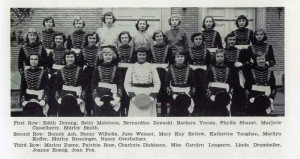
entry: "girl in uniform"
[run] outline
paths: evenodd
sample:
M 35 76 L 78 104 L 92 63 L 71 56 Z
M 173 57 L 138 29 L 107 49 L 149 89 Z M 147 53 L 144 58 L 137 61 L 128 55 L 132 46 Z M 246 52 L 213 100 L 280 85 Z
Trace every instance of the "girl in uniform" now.
M 166 116 L 167 114 L 167 107 L 166 105 L 168 101 L 168 96 L 165 90 L 164 81 L 166 73 L 166 69 L 167 69 L 169 64 L 172 63 L 173 57 L 172 49 L 164 43 L 166 38 L 162 31 L 160 30 L 158 30 L 154 32 L 152 38 L 154 40 L 154 44 L 151 48 L 151 51 L 153 59 L 153 63 L 157 70 L 160 78 L 161 83 L 161 87 L 157 98 L 158 102 L 161 103 L 161 114 L 162 116 Z
M 146 62 L 149 55 L 149 51 L 144 47 L 138 47 L 136 50 L 136 55 L 137 62 L 130 66 L 127 71 L 125 79 L 124 84 L 125 89 L 130 99 L 130 104 L 128 114 L 129 117 L 137 116 L 142 117 L 140 116 L 147 117 L 157 117 L 156 104 L 156 96 L 159 91 L 160 87 L 160 80 L 157 72 L 155 68 L 148 62 Z
M 257 29 L 254 33 L 254 37 L 252 45 L 249 46 L 247 50 L 248 53 L 251 58 L 251 62 L 254 63 L 256 55 L 257 56 L 261 54 L 259 53 L 263 53 L 266 54 L 268 61 L 266 61 L 266 65 L 269 67 L 271 67 L 275 65 L 276 63 L 276 61 L 274 57 L 273 48 L 270 44 L 266 42 L 267 38 L 265 31 L 262 29 Z
M 202 26 L 205 29 L 202 32 L 203 35 L 205 39 L 206 47 L 209 48 L 217 48 L 221 49 L 223 48 L 222 41 L 221 37 L 218 31 L 214 30 L 214 28 L 216 25 L 214 18 L 211 16 L 206 16 L 203 21 Z
M 53 49 L 53 39 L 55 34 L 55 30 L 54 32 L 53 27 L 55 27 L 55 23 L 53 18 L 52 17 L 48 17 L 44 19 L 43 24 L 43 25 L 45 28 L 41 33 L 41 40 L 42 44 L 45 48 L 49 56 L 50 51 Z
M 206 115 L 213 115 L 213 116 L 222 114 L 222 116 L 224 115 L 228 116 L 230 111 L 230 102 L 229 104 L 225 106 L 227 107 L 227 111 L 223 112 L 218 112 L 219 110 L 226 110 L 226 109 L 224 109 L 225 105 L 217 105 L 224 102 L 220 101 L 216 101 L 216 99 L 221 100 L 225 98 L 217 98 L 218 94 L 219 93 L 223 92 L 232 95 L 232 93 L 236 86 L 239 84 L 237 80 L 238 78 L 237 74 L 232 70 L 228 67 L 226 65 L 226 58 L 225 51 L 222 49 L 217 49 L 212 61 L 212 65 L 206 72 L 206 78 L 205 86 L 209 86 L 206 88 L 208 88 L 207 93 L 210 98 L 210 99 L 207 104 L 207 109 Z
M 47 72 L 41 68 L 39 68 L 39 56 L 36 54 L 32 54 L 30 55 L 29 56 L 29 60 L 31 67 L 24 71 L 24 77 L 21 83 L 21 92 L 22 106 L 24 107 L 22 112 L 24 116 L 43 116 L 47 115 L 48 105 L 46 104 L 48 92 L 48 79 Z
M 119 34 L 118 38 L 119 42 L 120 43 L 122 44 L 118 47 L 119 61 L 119 65 L 120 71 L 122 75 L 122 79 L 124 79 L 128 68 L 128 64 L 129 66 L 131 62 L 132 64 L 132 56 L 134 51 L 134 47 L 133 47 L 131 42 L 132 40 L 132 38 L 129 32 L 127 31 L 123 31 Z M 127 116 L 127 111 L 129 106 L 130 100 L 124 89 L 123 88 L 121 103 L 121 109 L 120 107 L 121 115 L 123 116 Z
M 226 47 L 224 50 L 225 51 L 226 61 L 226 66 L 228 67 L 237 74 L 238 74 L 239 81 L 239 85 L 236 86 L 233 92 L 232 107 L 232 115 L 241 115 L 244 113 L 246 100 L 245 97 L 245 92 L 244 87 L 245 79 L 243 73 L 244 69 L 249 67 L 249 62 L 246 50 L 243 49 L 241 50 L 235 47 L 236 41 L 236 36 L 237 35 L 232 32 L 225 37 Z
M 179 26 L 181 23 L 182 22 L 179 16 L 171 16 L 168 21 L 170 26 L 171 26 L 171 29 L 165 32 L 165 34 L 167 41 L 166 41 L 168 46 L 173 46 L 173 45 L 183 50 L 184 49 L 188 49 L 189 47 L 187 35 L 185 31 L 183 29 L 179 28 Z
M 66 41 L 66 36 L 62 33 L 55 33 L 55 34 L 53 38 L 53 47 L 52 45 L 53 51 L 50 52 L 49 57 L 48 68 L 49 66 L 49 75 L 48 75 L 50 79 L 49 84 L 49 107 L 48 116 L 57 116 L 57 102 L 55 98 L 55 83 L 57 75 L 57 71 L 65 66 L 64 53 L 65 55 L 66 47 L 65 49 L 64 44 Z
M 92 86 L 93 94 L 95 102 L 94 112 L 94 116 L 120 116 L 119 109 L 121 105 L 122 92 L 123 88 L 123 79 L 120 70 L 117 66 L 117 56 L 115 52 L 116 48 L 114 47 L 104 47 L 100 54 L 100 65 L 96 67 L 93 72 L 92 82 Z
M 246 16 L 242 15 L 240 15 L 237 19 L 235 23 L 238 29 L 237 29 L 231 33 L 234 33 L 236 37 L 236 45 L 249 45 L 253 40 L 253 31 L 247 28 L 249 22 Z
M 192 70 L 188 65 L 186 55 L 189 54 L 185 51 L 180 51 L 176 53 L 175 57 L 174 64 L 171 65 L 166 75 L 165 82 L 166 89 L 167 93 L 173 97 L 173 101 L 171 103 L 170 112 L 170 116 L 188 116 L 193 112 L 194 108 L 194 102 L 192 98 L 195 93 L 195 87 L 194 75 Z
M 83 116 L 84 114 L 84 110 L 85 110 L 83 101 L 85 88 L 84 87 L 84 75 L 82 71 L 81 67 L 76 66 L 74 63 L 76 60 L 76 55 L 74 51 L 66 51 L 64 57 L 66 65 L 61 69 L 59 70 L 57 74 L 56 85 L 56 92 L 57 90 L 56 98 L 58 102 L 59 106 L 58 116 Z
M 205 45 L 205 41 L 204 37 L 202 33 L 194 33 L 191 37 L 191 41 L 192 41 L 194 45 L 189 49 L 189 59 L 188 59 L 190 66 L 193 70 L 195 77 L 199 82 L 195 83 L 196 93 L 194 97 L 195 105 L 195 110 L 193 115 L 197 116 L 203 114 L 203 110 L 205 106 L 206 100 L 205 96 L 206 88 L 202 85 L 204 84 L 203 82 L 205 77 L 205 73 L 206 69 L 210 66 L 211 62 L 211 56 L 210 52 Z
M 76 53 L 77 59 L 80 59 L 82 57 L 78 57 L 81 50 L 84 46 L 84 40 L 86 32 L 82 30 L 85 26 L 85 21 L 80 17 L 76 17 L 73 21 L 73 25 L 76 30 L 70 35 L 68 36 L 67 41 L 67 48 L 68 50 L 72 50 Z
M 93 73 L 94 70 L 97 65 L 98 53 L 101 50 L 96 45 L 99 41 L 99 37 L 97 33 L 93 32 L 91 33 L 87 33 L 85 37 L 84 44 L 84 46 L 80 53 L 82 56 L 79 66 L 83 67 L 84 79 L 85 82 L 84 82 L 86 90 L 85 95 L 85 106 L 87 115 L 90 116 L 93 109 L 93 99 L 91 85 Z
M 245 89 L 247 90 L 248 98 L 247 115 L 254 116 L 265 116 L 269 114 L 273 109 L 273 101 L 275 97 L 277 88 L 276 87 L 275 83 L 275 79 L 273 71 L 270 70 L 268 65 L 265 63 L 268 61 L 268 57 L 265 53 L 261 53 L 255 57 L 255 62 L 251 70 L 245 73 L 246 78 Z
M 44 68 L 45 70 L 46 68 L 48 58 L 47 57 L 47 53 L 45 49 L 41 44 L 39 41 L 39 37 L 35 28 L 29 28 L 28 31 L 25 36 L 25 43 L 20 49 L 18 59 L 18 69 L 21 76 L 21 81 L 25 79 L 24 74 L 25 70 L 29 68 L 30 66 L 30 55 L 34 54 L 39 56 L 39 66 Z M 21 95 L 20 98 L 21 100 Z M 21 106 L 21 101 L 20 104 Z

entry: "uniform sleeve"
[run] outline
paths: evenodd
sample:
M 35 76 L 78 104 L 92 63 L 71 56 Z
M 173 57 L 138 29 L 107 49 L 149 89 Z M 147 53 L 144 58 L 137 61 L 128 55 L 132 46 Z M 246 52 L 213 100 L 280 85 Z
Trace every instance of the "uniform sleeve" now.
M 238 72 L 234 69 L 230 69 L 228 77 L 228 83 L 231 89 L 232 87 L 233 89 L 238 87 L 240 85 L 239 83 L 239 79 Z
M 205 60 L 205 64 L 207 67 L 208 68 L 211 64 L 211 57 L 212 59 L 210 51 L 207 49 L 206 50 L 206 55 Z
M 213 77 L 213 73 L 211 67 L 207 69 L 205 74 L 204 83 L 203 81 L 204 85 L 203 83 L 204 87 L 204 88 L 208 88 L 208 86 L 209 82 L 213 82 L 214 81 Z
M 274 99 L 276 91 L 277 91 L 276 83 L 274 73 L 272 70 L 271 73 L 269 83 L 268 83 L 271 89 L 271 93 L 270 98 Z
M 96 89 L 97 89 L 98 84 L 99 80 L 98 68 L 96 66 L 94 70 L 93 69 L 92 81 L 91 85 L 92 91 Z
M 269 67 L 271 67 L 275 65 L 276 63 L 276 61 L 274 57 L 274 54 L 272 45 L 269 45 L 268 55 L 269 59 Z
M 223 49 L 222 40 L 220 35 L 218 31 L 216 34 L 216 39 L 215 43 L 217 44 L 217 48 L 222 49 Z
M 85 63 L 84 58 L 82 51 L 82 49 L 78 54 L 77 56 L 76 54 L 76 60 L 74 64 L 77 66 L 81 67 L 82 69 Z
M 19 69 L 24 70 L 24 65 L 23 64 L 26 58 L 25 52 L 23 47 L 22 45 L 19 52 L 18 63 L 18 69 L 21 70 Z
M 49 61 L 48 58 L 49 58 L 47 54 L 46 50 L 42 45 L 41 56 L 41 60 L 40 67 L 41 65 L 44 69 L 48 68 L 48 64 L 49 66 L 48 61 Z
M 238 63 L 239 62 L 240 62 L 244 65 L 241 67 L 245 68 L 249 68 L 250 64 L 250 59 L 247 49 L 241 49 L 239 53 Z
M 57 74 L 57 77 L 55 83 L 55 89 L 57 93 L 58 91 L 59 99 L 61 97 L 61 93 L 62 87 L 64 83 L 62 76 L 61 70 L 59 70 Z
M 164 81 L 165 85 L 164 83 L 165 87 L 170 87 L 171 78 L 172 78 L 171 74 L 171 70 L 169 68 L 168 71 L 167 70 L 166 75 Z
M 250 41 L 252 45 L 253 42 L 254 36 L 254 34 L 252 30 L 250 30 L 250 31 L 250 35 L 249 39 L 250 37 L 249 42 L 250 45 Z
M 26 80 L 24 76 L 22 76 L 21 79 L 20 93 L 20 94 L 21 99 L 23 95 L 24 96 L 26 92 L 27 84 Z
M 195 76 L 193 71 L 190 67 L 189 69 L 189 73 L 188 82 L 190 86 L 191 91 L 195 86 Z
M 157 68 L 155 68 L 151 66 L 152 75 L 154 87 L 152 93 L 158 93 L 160 89 L 161 84 L 158 73 L 156 69 Z
M 74 46 L 72 46 L 72 42 L 71 35 L 69 35 L 67 39 L 67 40 L 66 44 L 67 42 L 66 47 L 68 50 L 72 50 L 70 49 Z
M 245 84 L 244 87 L 245 85 L 245 90 L 249 90 L 247 91 L 251 90 L 252 85 L 254 81 L 253 77 L 251 73 L 251 70 L 246 70 L 248 71 L 244 71 L 245 80 Z
M 124 81 L 122 77 L 122 73 L 120 68 L 118 68 L 116 69 L 115 80 L 114 81 L 116 82 L 118 89 L 124 90 L 123 89 L 123 81 Z
M 45 71 L 43 73 L 41 85 L 42 87 L 43 90 L 44 88 L 44 92 L 45 94 L 44 95 L 48 96 L 49 94 L 49 82 L 48 73 L 49 72 Z
M 48 59 L 47 66 L 50 70 L 51 69 L 54 63 L 53 55 L 53 51 L 52 50 L 49 54 Z

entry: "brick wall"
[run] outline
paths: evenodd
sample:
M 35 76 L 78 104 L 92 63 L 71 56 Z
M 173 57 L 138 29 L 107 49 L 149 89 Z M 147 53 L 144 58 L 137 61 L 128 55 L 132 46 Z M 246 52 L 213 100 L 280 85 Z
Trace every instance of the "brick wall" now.
M 180 17 L 182 21 L 180 27 L 186 31 L 188 35 L 188 39 L 190 39 L 190 36 L 194 33 L 198 32 L 198 23 L 199 25 L 198 18 L 198 8 L 194 8 L 188 7 L 184 12 L 183 8 L 171 8 L 171 14 L 172 16 L 176 15 Z
M 102 15 L 102 9 L 100 8 L 77 9 L 75 8 L 36 8 L 35 10 L 34 8 L 34 13 L 31 19 L 26 21 L 23 23 L 18 25 L 11 28 L 11 31 L 16 31 L 16 35 L 18 35 L 18 31 L 22 30 L 23 31 L 22 36 L 27 32 L 28 28 L 36 28 L 38 32 L 40 32 L 44 29 L 43 24 L 42 24 L 45 17 L 49 17 L 49 16 L 53 18 L 55 22 L 55 26 L 56 25 L 53 30 L 60 31 L 66 34 L 66 36 L 73 32 L 74 30 L 73 24 L 73 20 L 75 16 L 79 16 L 83 18 L 84 19 L 86 24 L 84 30 L 89 31 L 96 31 L 96 29 L 100 27 L 100 18 Z M 21 46 L 15 44 L 11 49 L 11 70 L 16 72 L 17 68 L 17 63 L 19 50 Z
M 278 8 L 273 7 L 275 8 L 267 8 L 267 14 L 266 31 L 268 39 L 267 41 L 273 46 L 274 53 L 276 61 L 277 61 L 276 65 L 272 68 L 274 71 L 276 78 L 276 83 L 281 85 L 281 76 L 284 72 L 284 53 L 285 55 L 284 48 L 284 31 L 285 17 L 284 8 L 282 8 L 282 10 L 280 14 L 280 19 L 279 16 L 279 12 Z

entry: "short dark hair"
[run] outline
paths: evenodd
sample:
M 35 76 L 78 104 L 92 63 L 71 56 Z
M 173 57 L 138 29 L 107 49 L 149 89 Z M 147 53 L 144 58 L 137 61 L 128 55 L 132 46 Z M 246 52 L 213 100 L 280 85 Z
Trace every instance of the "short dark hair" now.
M 172 60 L 174 63 L 173 64 L 177 63 L 176 62 L 176 60 L 175 60 L 177 55 L 181 55 L 184 56 L 185 60 L 184 58 L 184 64 L 187 65 L 188 65 L 188 54 L 189 54 L 188 50 L 184 49 L 179 49 L 174 55 Z
M 146 62 L 151 62 L 152 58 L 152 55 L 150 51 L 150 48 L 143 46 L 138 46 L 134 51 L 132 55 L 132 61 L 133 63 L 137 62 L 137 56 L 138 52 L 142 52 L 146 53 Z
M 156 41 L 155 36 L 160 33 L 162 33 L 164 41 L 166 40 L 166 36 L 165 35 L 162 31 L 163 30 L 158 30 L 154 31 L 152 38 L 155 42 Z
M 224 40 L 227 46 L 227 41 L 229 37 L 236 37 L 235 33 L 233 32 L 232 32 L 228 34 L 227 35 L 224 39 Z
M 84 47 L 88 46 L 89 45 L 88 41 L 88 37 L 91 36 L 96 35 L 96 43 L 100 42 L 99 41 L 99 35 L 95 32 L 90 32 L 86 34 L 84 38 Z
M 75 59 L 74 63 L 73 64 L 77 61 L 76 53 L 75 52 L 70 50 L 66 50 L 64 56 L 63 55 L 64 58 L 63 59 L 66 65 L 67 61 L 66 63 L 66 56 L 69 55 L 73 55 Z
M 245 27 L 247 27 L 249 22 L 248 21 L 247 17 L 244 15 L 240 15 L 237 19 L 235 25 L 236 23 L 236 25 L 239 29 L 238 21 L 241 19 L 245 19 L 246 21 Z
M 198 32 L 200 33 L 195 33 L 191 35 L 191 39 L 190 39 L 194 44 L 194 38 L 198 36 L 201 36 L 202 38 L 202 43 L 204 43 L 205 39 L 205 38 L 202 33 Z
M 113 20 L 113 24 L 116 20 L 116 17 L 114 16 L 112 12 L 106 12 L 102 17 L 101 19 L 103 23 L 107 23 L 105 21 L 105 17 L 108 16 L 112 16 Z
M 178 26 L 182 23 L 182 21 L 180 17 L 178 16 L 171 16 L 168 20 L 170 27 L 171 25 L 171 19 L 174 18 L 178 18 L 179 21 Z
M 45 28 L 45 22 L 51 20 L 52 20 L 53 23 L 53 27 L 55 27 L 55 23 L 53 18 L 51 17 L 46 17 L 43 21 L 43 25 Z
M 129 43 L 132 39 L 132 38 L 129 32 L 127 31 L 123 31 L 118 35 L 118 39 L 120 43 L 121 41 L 121 36 L 127 34 L 129 38 Z
M 255 38 L 256 33 L 262 31 L 264 35 L 264 39 L 263 37 L 262 41 L 266 41 L 267 40 L 267 36 L 265 30 L 261 28 L 257 29 L 254 31 L 254 33 L 253 43 L 255 43 L 257 42 L 256 36 Z
M 67 40 L 67 39 L 64 33 L 60 32 L 56 32 L 54 36 L 53 37 L 53 43 L 52 41 L 53 44 L 52 45 L 54 49 L 56 46 L 55 41 L 55 37 L 58 36 L 62 36 L 63 40 L 63 45 Z
M 206 18 L 211 18 L 213 22 L 212 26 L 212 30 L 216 25 L 214 18 L 211 16 L 207 16 L 203 19 L 202 26 L 205 30 L 206 29 L 205 22 Z
M 38 57 L 38 65 L 36 66 L 40 66 L 40 62 L 41 58 L 40 55 L 36 54 L 29 54 L 29 60 L 30 62 L 30 57 L 33 56 L 33 55 Z
M 138 25 L 140 21 L 145 21 L 146 25 L 145 31 L 146 30 L 149 28 L 149 24 L 148 24 L 147 20 L 143 19 L 138 19 L 135 25 L 136 29 L 139 31 Z

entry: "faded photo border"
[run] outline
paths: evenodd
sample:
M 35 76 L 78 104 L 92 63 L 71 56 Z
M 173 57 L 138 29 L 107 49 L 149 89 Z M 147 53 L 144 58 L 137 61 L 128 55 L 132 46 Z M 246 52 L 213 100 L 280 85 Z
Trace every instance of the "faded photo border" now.
M 3 72 L 3 76 L 8 80 L 2 80 L 1 85 L 0 84 L 2 99 L 0 113 L 2 118 L 0 125 L 3 129 L 0 135 L 5 139 L 3 143 L 1 143 L 1 154 L 12 153 L 17 153 L 12 151 L 10 146 L 12 138 L 11 134 L 14 130 L 14 126 L 11 124 L 13 119 L 11 119 L 10 114 L 11 97 L 10 90 L 11 65 L 10 44 L 10 29 L 9 20 L 10 22 L 9 12 L 10 8 L 56 8 L 90 8 L 99 7 L 103 8 L 128 7 L 152 7 L 196 7 L 203 8 L 218 7 L 222 8 L 225 7 L 229 8 L 234 7 L 285 7 L 285 28 L 284 67 L 286 76 L 285 83 L 285 117 L 282 117 L 280 120 L 284 121 L 283 131 L 285 135 L 283 143 L 286 145 L 279 153 L 277 157 L 280 158 L 298 158 L 297 146 L 300 141 L 300 135 L 298 134 L 300 122 L 299 117 L 299 109 L 297 97 L 299 96 L 300 87 L 297 80 L 299 77 L 297 69 L 300 65 L 299 61 L 300 59 L 297 55 L 299 51 L 298 46 L 298 40 L 300 36 L 298 30 L 300 17 L 298 13 L 299 2 L 295 1 L 253 1 L 232 1 L 226 0 L 221 2 L 217 0 L 213 1 L 192 1 L 188 4 L 184 1 L 180 0 L 172 1 L 160 1 L 156 0 L 148 1 L 143 0 L 138 2 L 134 1 L 84 1 L 80 2 L 64 1 L 45 1 L 41 2 L 36 0 L 28 0 L 20 2 L 18 1 L 2 2 L 2 18 L 5 22 L 0 26 L 1 34 L 1 50 L 5 56 L 3 57 L 0 65 Z M 179 156 L 173 156 L 171 151 L 167 151 L 165 155 L 160 151 L 161 158 L 182 158 L 186 152 L 182 151 Z M 122 158 L 122 155 L 111 155 L 112 151 L 108 151 L 104 156 L 107 158 Z M 151 154 L 142 151 L 137 153 L 142 158 L 151 158 Z M 224 157 L 225 151 L 219 151 L 220 157 Z M 261 154 L 254 158 L 269 158 Z M 208 153 L 206 157 L 206 158 L 210 158 Z M 53 155 L 51 155 L 46 157 L 47 158 Z M 146 153 L 143 155 L 140 153 Z M 154 151 L 149 152 L 154 153 Z M 7 156 L 12 156 L 8 154 Z

